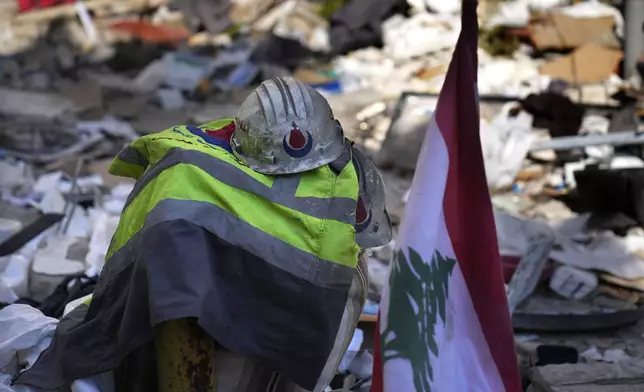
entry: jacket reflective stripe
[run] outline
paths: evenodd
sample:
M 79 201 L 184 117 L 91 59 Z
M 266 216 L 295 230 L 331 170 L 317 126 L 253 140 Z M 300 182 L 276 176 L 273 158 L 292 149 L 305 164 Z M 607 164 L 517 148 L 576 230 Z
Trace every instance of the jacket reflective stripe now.
M 149 163 L 143 154 L 142 154 L 132 146 L 128 146 L 116 155 L 112 163 L 114 166 L 114 162 L 118 162 L 119 170 L 119 175 L 134 178 L 140 177 L 144 172 Z M 145 159 L 145 163 L 142 159 L 139 159 L 139 156 Z
M 334 220 L 318 218 L 311 214 L 280 205 L 278 198 L 301 206 L 304 210 L 325 216 L 325 211 L 319 211 L 315 204 L 324 204 L 329 211 L 337 208 L 336 203 L 345 204 L 336 198 L 316 200 L 316 203 L 307 203 L 306 200 L 277 192 L 272 194 L 284 196 L 260 197 L 240 187 L 228 184 L 220 180 L 221 176 L 213 177 L 199 166 L 188 164 L 176 164 L 159 173 L 149 181 L 147 186 L 140 191 L 124 212 L 108 252 L 108 257 L 126 243 L 128 239 L 142 227 L 146 214 L 164 199 L 195 200 L 214 204 L 235 217 L 242 220 L 272 236 L 279 238 L 295 247 L 324 259 L 354 268 L 357 262 L 357 247 L 353 225 Z M 201 157 L 202 155 L 177 149 L 175 154 L 187 154 Z M 284 258 L 297 262 L 288 254 L 283 254 Z M 346 204 L 347 208 L 355 209 L 355 200 L 353 206 Z M 249 177 L 241 177 L 249 183 Z
M 130 146 L 146 156 L 152 165 L 162 159 L 171 148 L 179 148 L 192 151 L 199 151 L 228 163 L 254 179 L 270 187 L 276 177 L 261 174 L 242 164 L 231 154 L 218 147 L 206 143 L 202 138 L 191 133 L 183 127 L 177 126 L 160 133 L 148 135 L 134 141 Z M 297 191 L 297 197 L 305 197 L 309 196 L 318 197 L 329 194 L 328 184 L 321 180 L 327 180 L 333 176 L 337 176 L 337 167 L 333 171 L 328 167 L 323 167 L 315 170 L 303 173 L 300 185 Z M 333 192 L 334 197 L 344 197 L 357 199 L 354 181 L 349 180 L 356 174 L 351 165 L 346 164 L 338 177 L 344 181 L 339 181 Z M 132 177 L 138 179 L 141 175 L 133 176 L 130 171 L 123 167 L 128 163 L 122 161 L 116 156 L 109 171 L 112 175 Z
M 140 238 L 147 228 L 163 222 L 185 220 L 200 226 L 232 245 L 240 247 L 278 267 L 313 284 L 345 292 L 349 292 L 355 273 L 354 268 L 323 259 L 299 249 L 255 227 L 241 219 L 237 218 L 218 206 L 210 203 L 190 200 L 164 199 L 158 202 L 147 215 L 143 227 L 127 241 L 128 242 L 111 256 L 102 271 L 96 293 L 100 293 L 100 287 L 111 280 L 135 260 L 133 255 L 140 244 Z M 194 257 L 208 259 L 208 255 L 195 254 Z
M 281 175 L 275 178 L 271 187 L 272 190 L 284 193 L 295 196 L 300 183 L 301 178 L 301 174 L 295 174 L 291 175 Z
M 269 235 L 318 258 L 349 267 L 355 268 L 359 248 L 355 241 L 355 231 L 353 227 L 358 194 L 357 175 L 354 166 L 350 164 L 351 150 L 347 148 L 346 155 L 332 168 L 326 166 L 291 177 L 269 176 L 254 171 L 221 148 L 206 143 L 203 138 L 190 132 L 186 126 L 177 126 L 160 133 L 148 135 L 134 141 L 130 146 L 145 157 L 149 163 L 143 174 L 133 177 L 138 180 L 134 190 L 130 195 L 119 226 L 108 251 L 108 259 L 142 228 L 147 214 L 161 201 L 167 199 L 192 200 L 210 203 Z M 131 176 L 132 165 L 116 157 L 110 169 L 110 174 Z M 297 263 L 303 263 L 299 260 L 291 261 Z
M 149 162 L 147 158 L 136 149 L 130 146 L 128 146 L 123 149 L 117 154 L 117 158 L 124 162 L 129 163 L 135 165 L 141 166 L 144 168 L 148 167 Z
M 158 162 L 143 174 L 128 197 L 125 208 L 127 209 L 138 196 L 159 174 L 176 165 L 194 165 L 209 174 L 213 178 L 230 186 L 253 194 L 280 205 L 320 219 L 329 219 L 353 225 L 355 221 L 355 212 L 356 200 L 340 197 L 330 198 L 308 197 L 297 197 L 294 189 L 280 189 L 287 181 L 298 182 L 294 185 L 299 184 L 301 175 L 287 176 L 291 178 L 280 179 L 278 176 L 274 181 L 278 181 L 278 188 L 268 186 L 252 177 L 245 175 L 244 171 L 222 160 L 196 150 L 189 150 L 178 148 L 173 148 Z M 287 186 L 293 187 L 293 183 Z

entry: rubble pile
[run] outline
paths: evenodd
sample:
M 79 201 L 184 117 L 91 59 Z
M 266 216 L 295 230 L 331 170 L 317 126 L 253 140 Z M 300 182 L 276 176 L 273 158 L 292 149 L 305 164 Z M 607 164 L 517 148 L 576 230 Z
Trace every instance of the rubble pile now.
M 318 89 L 327 97 L 346 132 L 381 169 L 387 188 L 388 209 L 395 226 L 401 221 L 417 158 L 460 30 L 460 0 L 362 0 L 310 1 L 238 0 L 172 2 L 165 0 L 90 0 L 29 9 L 21 2 L 0 0 L 0 304 L 30 304 L 54 319 L 61 317 L 66 305 L 91 293 L 132 184 L 106 173 L 111 159 L 132 139 L 179 124 L 201 124 L 234 115 L 240 102 L 263 79 L 288 74 Z M 510 301 L 517 326 L 530 330 L 549 331 L 615 327 L 643 316 L 644 266 L 643 156 L 638 135 L 644 100 L 638 75 L 624 80 L 619 75 L 625 22 L 621 12 L 604 1 L 528 0 L 480 1 L 479 85 L 482 147 Z M 378 303 L 393 255 L 394 243 L 374 251 L 369 261 L 370 290 L 362 327 L 341 367 L 357 384 L 370 376 L 369 344 Z M 623 355 L 644 357 L 644 350 Z M 532 274 L 513 274 L 526 267 Z

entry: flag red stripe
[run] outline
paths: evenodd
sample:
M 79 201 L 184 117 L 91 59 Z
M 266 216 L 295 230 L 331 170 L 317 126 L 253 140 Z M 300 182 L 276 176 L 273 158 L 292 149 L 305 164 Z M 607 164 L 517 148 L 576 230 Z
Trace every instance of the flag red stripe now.
M 383 392 L 383 370 L 382 357 L 380 349 L 380 313 L 377 320 L 375 337 L 374 346 L 374 360 L 373 367 L 372 384 L 369 392 Z
M 447 147 L 449 158 L 449 168 L 443 206 L 448 233 L 461 271 L 465 280 L 484 335 L 495 363 L 507 392 L 520 392 L 521 387 L 513 336 L 497 243 L 495 225 L 486 180 L 479 131 L 478 97 L 475 90 L 477 70 L 476 52 L 478 31 L 476 17 L 476 0 L 464 0 L 462 14 L 463 26 L 438 102 L 436 112 L 436 121 Z

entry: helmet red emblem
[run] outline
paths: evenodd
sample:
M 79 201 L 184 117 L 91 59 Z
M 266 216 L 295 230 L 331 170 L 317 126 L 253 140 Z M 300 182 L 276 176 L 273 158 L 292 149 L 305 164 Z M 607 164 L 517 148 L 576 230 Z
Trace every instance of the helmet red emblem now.
M 363 200 L 362 197 L 358 197 L 355 215 L 355 227 L 357 232 L 361 232 L 365 230 L 370 225 L 371 221 L 371 211 L 368 209 Z
M 296 149 L 300 149 L 304 147 L 306 143 L 306 138 L 297 125 L 293 121 L 292 128 L 289 134 L 288 138 L 288 142 L 291 148 Z
M 287 154 L 295 158 L 301 158 L 307 155 L 311 151 L 312 145 L 312 138 L 309 132 L 304 133 L 299 128 L 295 122 L 292 122 L 292 127 L 289 133 L 284 136 L 283 143 L 283 147 Z
M 356 211 L 356 223 L 361 224 L 359 223 L 363 223 L 367 220 L 368 216 L 366 208 L 363 201 L 361 197 L 359 197 L 358 200 Z

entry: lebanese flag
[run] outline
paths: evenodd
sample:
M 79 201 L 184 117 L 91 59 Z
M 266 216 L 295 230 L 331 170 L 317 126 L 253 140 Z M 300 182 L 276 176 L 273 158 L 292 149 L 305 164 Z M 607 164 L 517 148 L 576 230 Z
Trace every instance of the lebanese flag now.
M 520 392 L 521 388 L 511 322 L 502 273 L 491 203 L 486 182 L 479 130 L 479 117 L 477 85 L 477 49 L 478 29 L 475 0 L 462 0 L 462 28 L 442 90 L 419 157 L 405 213 L 396 242 L 397 248 L 392 264 L 389 284 L 383 292 L 378 323 L 381 338 L 376 340 L 372 392 Z

